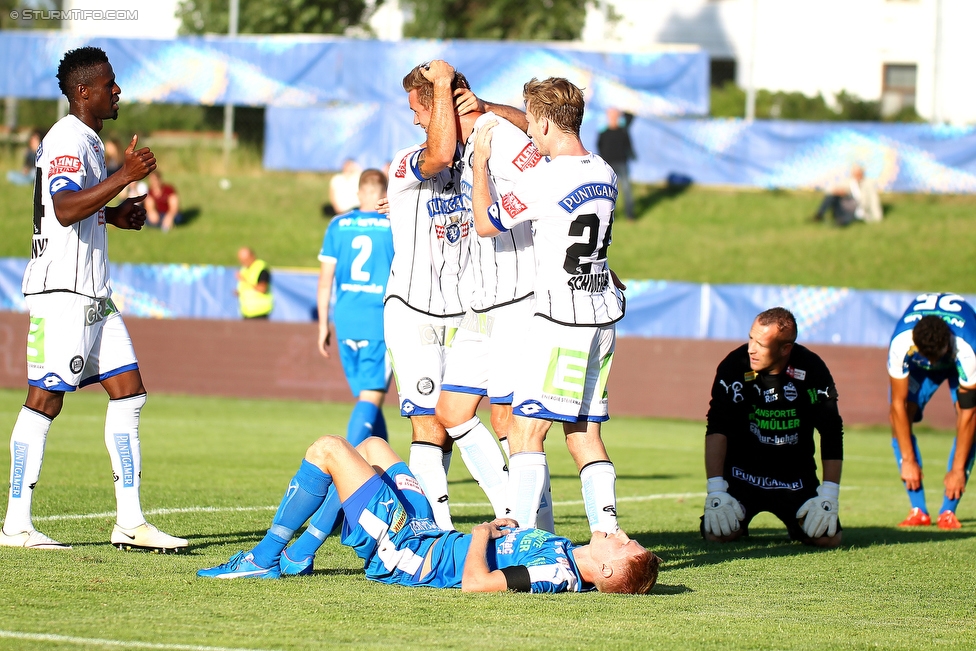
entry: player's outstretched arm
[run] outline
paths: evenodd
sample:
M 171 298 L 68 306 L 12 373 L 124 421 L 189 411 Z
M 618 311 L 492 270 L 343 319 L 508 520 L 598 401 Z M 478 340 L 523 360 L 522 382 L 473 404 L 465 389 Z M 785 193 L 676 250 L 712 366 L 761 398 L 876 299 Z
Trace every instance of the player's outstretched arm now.
M 892 435 L 899 447 L 902 456 L 901 477 L 908 490 L 918 490 L 923 479 L 922 471 L 915 456 L 914 450 L 911 439 L 911 420 L 908 413 L 907 404 L 909 385 L 908 377 L 902 378 L 894 378 L 889 376 L 891 392 L 890 419 L 892 430 Z
M 474 112 L 484 113 L 491 112 L 507 120 L 526 133 L 528 125 L 524 111 L 511 106 L 491 103 L 477 97 L 471 89 L 465 88 L 455 89 L 455 108 L 459 116 Z
M 149 148 L 135 149 L 138 136 L 134 136 L 125 152 L 123 166 L 104 181 L 90 188 L 76 191 L 64 190 L 54 195 L 52 199 L 56 217 L 63 226 L 70 226 L 94 214 L 103 208 L 131 182 L 141 180 L 156 168 L 156 160 Z M 112 223 L 115 218 L 112 213 L 117 212 L 118 208 L 106 208 L 106 220 Z
M 474 527 L 471 534 L 472 538 L 466 558 L 462 576 L 462 592 L 492 592 L 507 591 L 508 585 L 505 574 L 499 570 L 490 571 L 487 561 L 487 551 L 490 541 L 504 536 L 505 532 L 500 528 L 504 526 L 509 527 L 514 525 L 514 521 L 508 520 L 496 520 L 489 523 L 484 523 Z

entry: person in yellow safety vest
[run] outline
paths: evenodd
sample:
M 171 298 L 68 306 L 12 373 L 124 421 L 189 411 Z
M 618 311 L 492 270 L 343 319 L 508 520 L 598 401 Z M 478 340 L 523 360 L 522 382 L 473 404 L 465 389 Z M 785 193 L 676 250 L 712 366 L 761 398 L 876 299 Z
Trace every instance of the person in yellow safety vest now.
M 238 259 L 242 268 L 236 274 L 238 281 L 236 293 L 239 298 L 241 314 L 246 319 L 267 319 L 272 311 L 273 307 L 273 298 L 270 288 L 270 273 L 267 263 L 257 258 L 255 253 L 250 247 L 242 247 L 238 252 Z

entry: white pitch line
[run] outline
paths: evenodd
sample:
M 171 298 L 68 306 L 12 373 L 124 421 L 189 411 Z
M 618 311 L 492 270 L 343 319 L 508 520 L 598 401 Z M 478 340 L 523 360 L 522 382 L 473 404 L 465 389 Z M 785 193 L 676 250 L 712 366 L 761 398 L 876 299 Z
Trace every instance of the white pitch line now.
M 153 509 L 144 511 L 146 516 L 159 515 L 205 513 L 220 513 L 266 511 L 277 510 L 278 504 L 268 506 L 232 507 L 207 507 L 207 506 Z M 682 499 L 701 498 L 706 496 L 706 492 L 690 492 L 686 493 L 666 493 L 637 496 L 623 496 L 617 497 L 617 502 L 639 502 L 669 499 Z M 69 514 L 34 517 L 33 520 L 38 522 L 93 519 L 115 517 L 116 512 L 104 512 L 84 514 Z M 450 508 L 490 508 L 490 503 L 475 502 L 473 503 L 450 503 Z M 555 501 L 553 506 L 578 506 L 583 505 L 583 500 Z M 858 486 L 842 486 L 841 490 L 859 490 Z
M 28 641 L 38 641 L 89 646 L 118 647 L 133 649 L 152 649 L 172 651 L 269 651 L 267 650 L 221 647 L 197 645 L 155 643 L 124 640 L 115 640 L 91 638 L 85 638 L 52 634 L 39 634 L 0 630 L 0 638 L 17 639 Z

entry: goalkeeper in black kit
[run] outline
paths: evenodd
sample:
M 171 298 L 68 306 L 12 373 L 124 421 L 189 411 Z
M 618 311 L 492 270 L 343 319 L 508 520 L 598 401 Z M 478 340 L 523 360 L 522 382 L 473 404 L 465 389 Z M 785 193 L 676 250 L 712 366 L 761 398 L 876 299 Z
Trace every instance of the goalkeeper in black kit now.
M 748 343 L 731 352 L 718 366 L 708 411 L 705 442 L 705 460 L 708 490 L 700 533 L 709 541 L 728 542 L 748 534 L 748 524 L 762 510 L 773 514 L 785 523 L 791 539 L 819 547 L 837 547 L 841 542 L 842 528 L 838 519 L 838 498 L 843 456 L 843 424 L 837 408 L 837 392 L 829 371 L 819 356 L 795 342 L 797 331 L 795 318 L 788 310 L 778 307 L 760 313 L 751 326 Z M 819 431 L 824 483 L 818 481 L 813 430 Z

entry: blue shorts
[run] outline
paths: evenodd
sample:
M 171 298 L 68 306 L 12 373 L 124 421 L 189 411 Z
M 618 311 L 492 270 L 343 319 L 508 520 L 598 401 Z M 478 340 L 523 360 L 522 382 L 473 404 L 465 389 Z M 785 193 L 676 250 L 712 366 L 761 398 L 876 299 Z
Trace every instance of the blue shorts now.
M 909 366 L 909 389 L 907 401 L 919 405 L 913 422 L 921 422 L 925 406 L 942 383 L 947 380 L 953 404 L 957 403 L 957 391 L 959 384 L 957 371 L 954 367 L 937 370 L 926 370 L 913 366 Z
M 432 546 L 449 533 L 439 529 L 434 521 L 432 509 L 418 482 L 403 461 L 392 466 L 382 475 L 372 477 L 341 505 L 344 515 L 341 543 L 352 548 L 365 563 L 366 577 L 375 581 L 408 585 L 433 585 L 428 576 L 421 582 L 421 572 L 425 557 L 430 551 Z
M 388 360 L 386 343 L 382 340 L 366 340 L 338 339 L 338 345 L 340 360 L 347 380 L 354 396 L 358 398 L 362 390 L 386 391 L 390 381 L 391 369 Z

